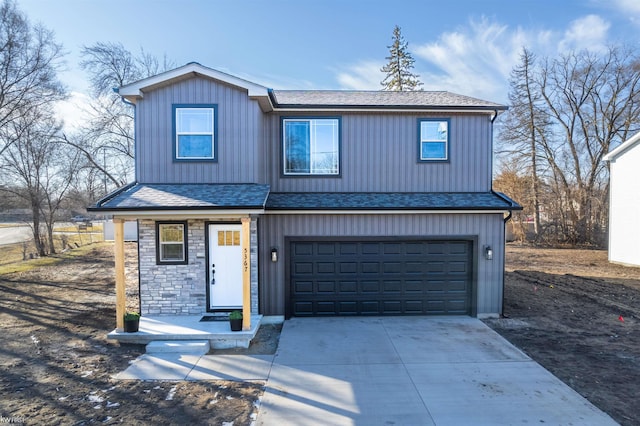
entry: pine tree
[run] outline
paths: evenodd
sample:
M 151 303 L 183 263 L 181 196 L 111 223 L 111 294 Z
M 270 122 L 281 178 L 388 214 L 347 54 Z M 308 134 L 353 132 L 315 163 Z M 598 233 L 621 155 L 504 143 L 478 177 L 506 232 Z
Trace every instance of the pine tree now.
M 380 70 L 387 75 L 381 83 L 385 90 L 390 91 L 409 91 L 420 90 L 419 88 L 423 83 L 419 81 L 419 76 L 410 72 L 414 67 L 414 59 L 408 51 L 408 42 L 405 41 L 401 33 L 401 29 L 397 24 L 393 31 L 393 42 L 391 46 L 387 46 L 391 55 L 387 57 L 388 63 Z

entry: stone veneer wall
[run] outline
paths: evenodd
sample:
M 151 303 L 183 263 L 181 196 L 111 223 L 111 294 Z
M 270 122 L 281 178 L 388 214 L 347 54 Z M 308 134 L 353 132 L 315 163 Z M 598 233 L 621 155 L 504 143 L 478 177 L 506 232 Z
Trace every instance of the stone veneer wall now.
M 156 245 L 155 220 L 138 220 L 139 234 L 140 307 L 142 315 L 154 316 L 171 315 L 200 315 L 206 312 L 206 272 L 208 267 L 206 263 L 205 230 L 205 220 L 188 220 L 187 226 L 188 246 L 188 265 L 156 265 Z M 251 313 L 258 313 L 258 255 L 257 218 L 252 218 L 250 226 L 251 284 Z

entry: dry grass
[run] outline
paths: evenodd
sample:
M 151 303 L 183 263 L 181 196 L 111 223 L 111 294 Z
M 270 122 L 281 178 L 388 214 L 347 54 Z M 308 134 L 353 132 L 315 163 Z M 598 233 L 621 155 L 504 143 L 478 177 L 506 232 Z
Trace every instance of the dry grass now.
M 61 252 L 95 243 L 104 241 L 102 224 L 97 224 L 84 230 L 80 230 L 77 226 L 73 226 L 55 229 L 54 238 L 54 244 L 57 252 Z M 38 266 L 48 265 L 46 258 L 42 259 L 37 259 L 37 251 L 33 239 L 27 242 L 4 245 L 0 245 L 0 265 L 9 265 L 14 264 L 12 268 L 21 268 L 22 266 L 16 264 L 25 261 L 40 260 L 44 262 Z

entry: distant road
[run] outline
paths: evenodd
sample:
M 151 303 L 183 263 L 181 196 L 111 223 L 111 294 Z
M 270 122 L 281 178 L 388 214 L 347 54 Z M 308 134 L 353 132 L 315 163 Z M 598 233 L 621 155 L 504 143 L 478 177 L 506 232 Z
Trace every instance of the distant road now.
M 4 245 L 23 242 L 23 241 L 27 241 L 33 238 L 33 235 L 29 226 L 21 225 L 16 224 L 16 226 L 8 227 L 0 227 L 0 245 Z

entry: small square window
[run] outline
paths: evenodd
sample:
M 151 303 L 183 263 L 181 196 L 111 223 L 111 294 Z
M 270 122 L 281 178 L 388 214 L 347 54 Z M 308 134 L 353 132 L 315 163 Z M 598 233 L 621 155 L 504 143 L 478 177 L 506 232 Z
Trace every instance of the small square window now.
M 216 155 L 217 148 L 216 141 L 217 138 L 215 121 L 216 119 L 216 109 L 215 105 L 174 105 L 174 156 L 176 160 L 217 160 Z
M 419 161 L 448 161 L 449 137 L 449 120 L 435 119 L 421 119 L 419 122 Z
M 186 264 L 188 260 L 187 257 L 187 226 L 186 222 L 160 222 L 156 224 L 157 248 L 157 264 Z

